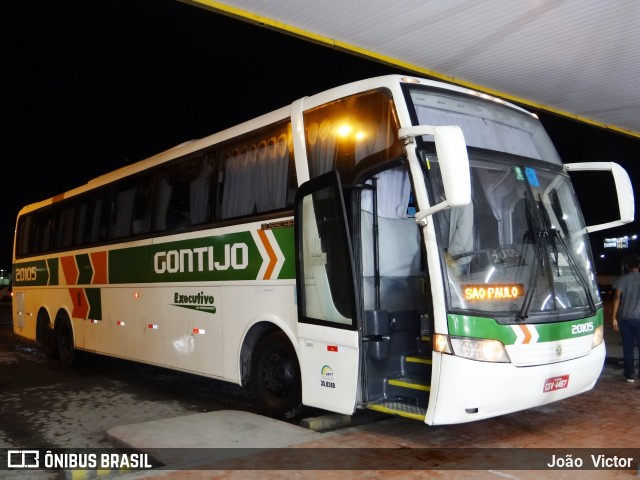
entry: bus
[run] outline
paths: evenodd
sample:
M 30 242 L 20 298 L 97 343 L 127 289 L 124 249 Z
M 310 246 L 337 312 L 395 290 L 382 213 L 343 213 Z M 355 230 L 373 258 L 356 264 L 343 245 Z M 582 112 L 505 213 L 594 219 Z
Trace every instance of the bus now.
M 269 416 L 290 417 L 303 405 L 349 415 L 366 408 L 416 419 L 430 425 L 469 422 L 543 405 L 587 391 L 595 385 L 604 363 L 603 306 L 597 286 L 587 233 L 633 221 L 633 194 L 628 175 L 618 164 L 607 162 L 563 164 L 537 117 L 517 106 L 479 92 L 425 79 L 392 75 L 355 82 L 294 101 L 290 105 L 202 139 L 189 142 L 94 179 L 70 191 L 22 208 L 17 217 L 13 256 L 13 325 L 15 334 L 37 342 L 47 355 L 71 366 L 86 352 L 155 365 L 238 384 L 254 391 L 257 406 Z M 585 227 L 568 171 L 598 170 L 614 176 L 619 202 L 609 223 Z

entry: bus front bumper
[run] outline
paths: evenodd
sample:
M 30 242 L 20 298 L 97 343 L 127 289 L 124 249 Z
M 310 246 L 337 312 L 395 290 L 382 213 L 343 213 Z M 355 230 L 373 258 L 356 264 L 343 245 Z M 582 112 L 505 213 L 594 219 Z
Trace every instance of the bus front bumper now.
M 479 420 L 540 406 L 579 394 L 593 388 L 603 368 L 606 350 L 604 342 L 591 350 L 586 356 L 561 362 L 536 366 L 517 367 L 509 363 L 499 363 L 479 362 L 452 355 L 441 354 L 437 386 L 432 384 L 432 391 L 426 419 L 426 423 L 435 425 L 461 423 Z

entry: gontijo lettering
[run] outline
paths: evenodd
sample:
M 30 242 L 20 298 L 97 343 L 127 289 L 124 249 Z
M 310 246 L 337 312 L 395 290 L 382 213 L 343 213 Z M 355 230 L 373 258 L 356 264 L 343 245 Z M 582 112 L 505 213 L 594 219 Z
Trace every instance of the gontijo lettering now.
M 243 270 L 247 268 L 249 261 L 248 246 L 244 243 L 224 244 L 223 254 L 218 259 L 214 254 L 214 246 L 209 246 L 199 247 L 191 249 L 183 249 L 157 252 L 154 256 L 154 270 L 156 274 L 190 272 L 199 271 L 197 272 L 233 269 L 236 270 Z

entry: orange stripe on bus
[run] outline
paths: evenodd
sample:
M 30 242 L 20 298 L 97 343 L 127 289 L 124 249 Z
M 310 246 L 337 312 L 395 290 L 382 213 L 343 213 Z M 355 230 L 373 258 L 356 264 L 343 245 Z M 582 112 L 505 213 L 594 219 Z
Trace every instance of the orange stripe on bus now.
M 521 325 L 519 326 L 524 335 L 524 339 L 522 343 L 524 344 L 528 344 L 531 341 L 532 337 L 532 336 L 528 328 L 525 325 Z
M 108 284 L 107 273 L 107 251 L 101 251 L 99 252 L 92 252 L 90 255 L 94 273 L 91 283 L 94 284 Z
M 266 280 L 270 279 L 273 272 L 277 263 L 277 257 L 267 237 L 266 233 L 262 230 L 258 230 L 258 234 L 266 250 L 270 260 L 266 271 L 264 277 Z
M 68 256 L 59 258 L 62 268 L 66 284 L 69 285 L 76 285 L 78 280 L 79 274 L 75 259 L 75 256 Z
M 71 297 L 73 306 L 72 317 L 75 318 L 87 318 L 89 307 L 88 301 L 83 288 L 71 288 L 69 290 Z

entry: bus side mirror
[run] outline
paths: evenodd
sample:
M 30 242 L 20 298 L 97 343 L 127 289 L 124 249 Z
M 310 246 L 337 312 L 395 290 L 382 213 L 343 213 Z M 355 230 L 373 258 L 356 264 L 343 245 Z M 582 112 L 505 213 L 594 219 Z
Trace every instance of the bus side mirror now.
M 399 138 L 407 144 L 414 143 L 415 137 L 433 134 L 441 173 L 445 195 L 444 201 L 421 211 L 416 214 L 416 221 L 421 223 L 424 218 L 446 208 L 468 205 L 471 201 L 470 169 L 465 140 L 461 129 L 457 126 L 435 126 L 422 125 L 418 126 L 399 128 Z
M 618 202 L 620 219 L 615 221 L 586 227 L 588 233 L 623 225 L 628 223 L 633 222 L 635 206 L 633 188 L 628 173 L 619 164 L 612 162 L 583 162 L 579 163 L 564 164 L 564 169 L 566 172 L 585 171 L 606 171 L 611 172 L 614 180 Z

